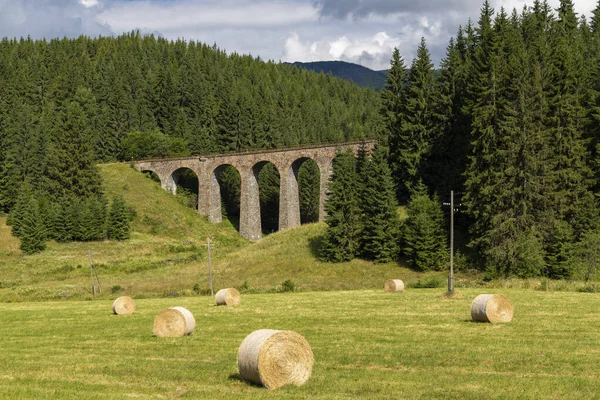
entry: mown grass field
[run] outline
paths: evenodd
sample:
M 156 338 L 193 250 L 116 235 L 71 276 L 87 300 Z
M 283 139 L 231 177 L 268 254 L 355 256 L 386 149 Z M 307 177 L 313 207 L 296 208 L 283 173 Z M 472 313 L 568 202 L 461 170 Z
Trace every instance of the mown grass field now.
M 515 317 L 512 323 L 495 325 L 470 322 L 470 301 L 482 291 L 475 289 L 462 289 L 460 299 L 444 299 L 440 289 L 412 289 L 398 294 L 385 293 L 381 290 L 260 294 L 244 294 L 241 306 L 235 308 L 215 307 L 210 297 L 151 299 L 137 299 L 137 313 L 129 316 L 112 316 L 110 300 L 0 304 L 0 398 L 24 399 L 235 398 L 293 398 L 346 399 L 350 398 L 505 399 L 596 399 L 600 390 L 600 331 L 599 294 L 504 289 L 515 306 Z M 303 387 L 286 387 L 273 391 L 246 384 L 237 377 L 237 349 L 246 335 L 260 328 L 287 329 L 301 333 L 311 345 L 316 361 L 311 379 Z M 152 335 L 153 318 L 160 309 L 174 305 L 184 306 L 194 313 L 198 325 L 193 336 L 179 338 L 157 338 Z

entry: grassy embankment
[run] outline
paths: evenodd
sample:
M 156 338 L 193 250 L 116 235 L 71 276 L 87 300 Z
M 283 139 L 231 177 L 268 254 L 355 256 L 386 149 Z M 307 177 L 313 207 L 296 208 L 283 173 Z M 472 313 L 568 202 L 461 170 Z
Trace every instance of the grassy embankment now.
M 441 299 L 441 289 L 410 289 L 403 293 L 387 294 L 380 290 L 265 294 L 246 294 L 237 308 L 215 307 L 212 298 L 137 299 L 138 312 L 129 316 L 111 315 L 111 301 L 26 303 L 0 304 L 0 366 L 0 398 L 54 399 L 199 398 L 294 398 L 345 399 L 349 398 L 508 399 L 537 399 L 548 398 L 589 399 L 598 396 L 600 377 L 600 315 L 597 311 L 600 294 L 505 289 L 515 307 L 515 317 L 512 323 L 495 325 L 470 322 L 469 302 L 482 291 L 475 289 L 461 289 L 463 299 Z M 289 329 L 302 334 L 311 345 L 316 361 L 311 379 L 302 387 L 286 387 L 272 391 L 241 382 L 237 376 L 237 349 L 246 335 L 260 328 Z M 194 312 L 198 327 L 192 336 L 180 338 L 156 338 L 152 336 L 152 323 L 157 311 L 177 304 Z
M 299 291 L 381 288 L 385 279 L 396 278 L 412 281 L 417 279 L 418 274 L 394 264 L 378 265 L 359 260 L 341 264 L 325 264 L 318 261 L 316 255 L 319 239 L 324 231 L 324 224 L 314 224 L 268 236 L 255 244 L 242 239 L 230 223 L 210 224 L 207 219 L 181 204 L 176 197 L 163 191 L 159 185 L 127 165 L 114 164 L 100 166 L 106 193 L 110 196 L 120 193 L 136 212 L 131 239 L 125 242 L 59 243 L 51 242 L 43 253 L 31 256 L 23 256 L 18 249 L 18 240 L 10 235 L 10 228 L 5 225 L 5 218 L 0 218 L 0 301 L 23 301 L 57 299 L 91 299 L 89 271 L 88 249 L 93 249 L 93 257 L 104 290 L 100 298 L 112 298 L 124 294 L 140 297 L 195 295 L 192 289 L 197 282 L 202 292 L 206 292 L 208 286 L 205 239 L 210 235 L 215 246 L 213 252 L 214 288 L 244 286 L 251 292 L 276 291 L 283 281 L 291 280 Z

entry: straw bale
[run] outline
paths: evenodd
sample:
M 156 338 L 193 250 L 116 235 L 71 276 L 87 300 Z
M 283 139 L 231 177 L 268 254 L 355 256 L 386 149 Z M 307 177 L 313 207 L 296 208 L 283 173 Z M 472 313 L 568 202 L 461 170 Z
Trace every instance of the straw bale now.
M 311 376 L 314 357 L 310 346 L 304 338 L 296 332 L 262 329 L 253 332 L 244 339 L 238 351 L 238 366 L 240 375 L 244 380 L 265 386 L 271 390 L 289 384 L 299 386 L 304 384 Z
M 216 305 L 223 305 L 232 306 L 240 304 L 240 293 L 237 289 L 233 288 L 225 288 L 227 289 L 222 289 L 217 292 L 215 297 L 216 301 Z
M 476 322 L 489 322 L 493 323 L 500 322 L 508 322 L 512 321 L 514 309 L 513 306 L 508 297 L 502 294 L 483 294 L 476 297 L 472 303 L 471 310 L 472 320 Z
M 155 318 L 154 322 L 153 331 L 154 335 L 158 337 L 179 337 L 190 334 L 194 331 L 195 325 L 195 319 L 190 311 L 182 307 L 174 307 L 160 311 Z
M 398 279 L 394 280 L 390 279 L 391 280 L 386 280 L 384 288 L 385 293 L 386 292 L 400 292 L 404 291 L 404 284 L 402 280 L 398 280 Z
M 188 309 L 181 307 L 173 307 L 173 309 L 178 311 L 181 312 L 184 317 L 186 325 L 185 334 L 186 335 L 191 335 L 194 331 L 196 324 L 196 323 L 195 319 L 193 315 Z
M 121 296 L 115 300 L 112 306 L 113 313 L 119 315 L 126 315 L 134 313 L 136 308 L 135 303 L 131 297 L 125 296 Z

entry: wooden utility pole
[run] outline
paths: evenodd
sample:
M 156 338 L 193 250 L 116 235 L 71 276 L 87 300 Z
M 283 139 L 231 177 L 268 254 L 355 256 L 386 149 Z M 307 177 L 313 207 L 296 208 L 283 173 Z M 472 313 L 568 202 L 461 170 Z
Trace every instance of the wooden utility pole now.
M 92 255 L 91 251 L 94 249 L 88 249 L 88 256 L 90 264 L 90 266 L 92 269 L 95 275 L 97 283 L 99 293 L 102 293 L 102 290 L 97 270 L 94 266 Z
M 90 269 L 91 287 L 93 296 L 95 297 L 96 292 L 95 289 L 94 279 L 93 270 L 93 265 L 91 259 L 91 249 L 88 249 L 88 257 L 90 261 Z

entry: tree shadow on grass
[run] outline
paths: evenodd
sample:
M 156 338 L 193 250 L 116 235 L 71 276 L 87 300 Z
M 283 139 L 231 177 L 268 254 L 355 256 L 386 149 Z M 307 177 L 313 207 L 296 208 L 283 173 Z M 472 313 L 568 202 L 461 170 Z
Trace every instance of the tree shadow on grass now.
M 316 236 L 318 237 L 313 237 L 308 240 L 310 252 L 315 258 L 319 258 L 321 245 L 324 238 L 324 236 Z

